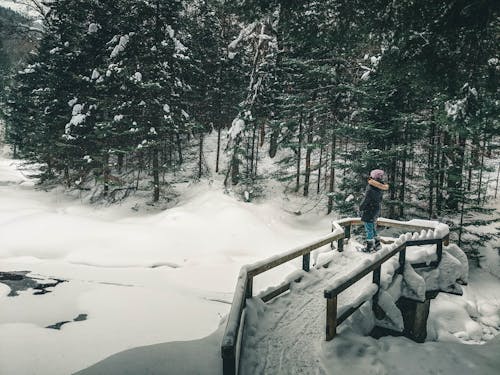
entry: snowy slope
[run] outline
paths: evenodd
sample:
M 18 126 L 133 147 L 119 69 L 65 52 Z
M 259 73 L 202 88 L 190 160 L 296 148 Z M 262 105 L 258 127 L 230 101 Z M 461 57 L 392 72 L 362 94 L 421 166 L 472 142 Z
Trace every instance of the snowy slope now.
M 0 0 L 0 7 L 4 7 L 5 8 L 10 9 L 23 15 L 31 17 L 35 17 L 39 14 L 33 9 L 33 7 L 29 5 L 29 0 L 25 1 L 21 0 L 16 1 L 12 0 Z
M 173 341 L 199 339 L 216 330 L 222 317 L 227 313 L 237 275 L 241 266 L 280 252 L 328 232 L 330 225 L 328 218 L 314 216 L 304 218 L 284 213 L 272 203 L 257 205 L 240 202 L 222 192 L 220 186 L 194 185 L 185 193 L 177 207 L 166 211 L 134 211 L 134 202 L 112 207 L 92 207 L 56 191 L 48 193 L 38 190 L 15 168 L 20 164 L 9 159 L 0 158 L 0 272 L 31 271 L 28 275 L 47 283 L 59 278 L 66 281 L 48 289 L 53 292 L 35 296 L 32 289 L 20 291 L 18 297 L 9 297 L 10 288 L 0 283 L 0 374 L 67 374 L 84 368 L 114 353 L 139 346 Z M 267 286 L 270 279 L 282 280 L 283 276 L 301 265 L 298 261 L 258 280 L 255 289 Z M 45 327 L 69 320 L 58 330 Z M 74 321 L 80 314 L 86 314 L 86 321 Z

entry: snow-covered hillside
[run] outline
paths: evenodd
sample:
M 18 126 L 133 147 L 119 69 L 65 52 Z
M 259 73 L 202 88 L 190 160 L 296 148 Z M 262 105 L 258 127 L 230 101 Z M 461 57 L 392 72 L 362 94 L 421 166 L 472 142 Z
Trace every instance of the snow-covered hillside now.
M 38 16 L 38 14 L 30 3 L 30 0 L 26 1 L 20 0 L 16 1 L 12 0 L 0 0 L 0 7 L 10 9 L 19 13 L 26 16 L 34 17 Z

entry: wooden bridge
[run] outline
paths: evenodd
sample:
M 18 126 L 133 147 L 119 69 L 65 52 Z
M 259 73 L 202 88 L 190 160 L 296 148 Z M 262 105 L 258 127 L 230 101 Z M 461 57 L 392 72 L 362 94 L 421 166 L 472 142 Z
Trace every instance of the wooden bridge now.
M 390 244 L 351 269 L 347 275 L 332 275 L 323 290 L 324 304 L 323 310 L 325 339 L 328 341 L 333 339 L 337 332 L 337 327 L 362 306 L 366 302 L 370 300 L 374 315 L 378 319 L 383 319 L 386 313 L 379 307 L 379 295 L 381 283 L 381 266 L 397 256 L 398 266 L 394 274 L 403 276 L 407 262 L 407 249 L 414 246 L 435 245 L 435 255 L 431 261 L 410 263 L 413 269 L 423 268 L 432 270 L 440 266 L 443 256 L 443 245 L 449 245 L 449 231 L 447 226 L 436 222 L 420 221 L 401 222 L 387 219 L 379 219 L 377 225 L 383 227 L 392 227 L 401 230 L 420 233 L 407 234 L 394 239 Z M 336 247 L 336 252 L 343 253 L 345 244 L 351 236 L 351 227 L 363 223 L 357 218 L 339 220 L 333 223 L 331 233 L 313 242 L 241 269 L 221 346 L 224 375 L 238 374 L 240 365 L 240 355 L 245 344 L 243 339 L 245 328 L 245 309 L 248 299 L 253 298 L 253 281 L 256 276 L 302 256 L 302 269 L 306 272 L 310 271 L 311 252 L 326 245 L 331 245 L 332 250 Z M 404 330 L 392 333 L 407 336 L 420 343 L 426 338 L 426 323 L 430 302 L 442 289 L 425 290 L 425 296 L 417 296 L 413 298 L 401 298 L 398 302 L 404 321 Z M 338 307 L 338 297 L 340 293 L 347 290 L 371 273 L 372 282 L 367 291 L 350 303 Z M 265 304 L 288 291 L 293 283 L 301 280 L 302 276 L 298 276 L 292 280 L 257 295 Z M 315 269 L 336 268 L 330 261 L 315 265 Z M 461 294 L 460 287 L 452 286 L 445 291 L 449 293 Z M 379 335 L 388 331 L 375 328 L 374 333 Z

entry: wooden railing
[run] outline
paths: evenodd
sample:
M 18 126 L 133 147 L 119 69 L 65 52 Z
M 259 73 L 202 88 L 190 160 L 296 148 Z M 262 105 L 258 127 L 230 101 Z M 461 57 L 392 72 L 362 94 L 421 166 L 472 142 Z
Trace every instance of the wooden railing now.
M 361 219 L 353 218 L 333 222 L 332 233 L 303 246 L 298 247 L 287 252 L 249 266 L 242 267 L 238 279 L 221 346 L 221 353 L 223 361 L 223 375 L 232 375 L 237 373 L 244 326 L 244 309 L 246 305 L 246 298 L 253 298 L 253 278 L 258 275 L 294 259 L 302 257 L 302 269 L 308 273 L 310 266 L 310 253 L 314 250 L 331 243 L 337 242 L 337 251 L 342 252 L 344 248 L 344 239 L 350 238 L 352 226 L 362 224 Z M 406 247 L 432 243 L 438 243 L 438 265 L 441 258 L 443 241 L 447 242 L 447 235 L 446 238 L 431 240 L 409 241 L 399 246 L 371 265 L 361 270 L 351 279 L 336 287 L 324 292 L 327 300 L 327 340 L 331 340 L 335 334 L 337 326 L 355 311 L 363 302 L 337 317 L 337 295 L 372 271 L 375 285 L 380 286 L 380 268 L 382 264 L 396 254 L 400 254 L 400 273 L 403 270 L 406 252 Z M 397 227 L 409 230 L 435 229 L 428 226 L 412 225 L 385 219 L 378 219 L 377 225 L 387 227 Z M 293 281 L 269 290 L 259 296 L 265 303 L 290 289 Z M 375 309 L 377 298 L 377 292 L 373 296 Z M 436 266 L 435 261 L 430 266 Z
M 382 264 L 397 254 L 399 254 L 399 267 L 395 272 L 403 275 L 406 259 L 406 249 L 411 246 L 417 246 L 433 244 L 437 244 L 437 260 L 429 263 L 425 263 L 411 264 L 415 268 L 419 268 L 426 267 L 435 268 L 440 264 L 443 251 L 443 242 L 447 241 L 449 234 L 442 238 L 427 240 L 423 240 L 407 241 L 384 255 L 373 263 L 356 271 L 355 273 L 350 275 L 348 279 L 335 285 L 324 291 L 324 295 L 326 299 L 326 340 L 329 341 L 334 338 L 337 332 L 337 326 L 344 321 L 368 300 L 366 299 L 358 300 L 356 305 L 350 307 L 339 316 L 337 314 L 337 296 L 342 292 L 373 271 L 372 282 L 376 286 L 375 293 L 371 296 L 372 300 L 372 308 L 377 318 L 381 319 L 385 316 L 383 312 L 378 306 L 378 292 L 380 288 L 380 276 Z

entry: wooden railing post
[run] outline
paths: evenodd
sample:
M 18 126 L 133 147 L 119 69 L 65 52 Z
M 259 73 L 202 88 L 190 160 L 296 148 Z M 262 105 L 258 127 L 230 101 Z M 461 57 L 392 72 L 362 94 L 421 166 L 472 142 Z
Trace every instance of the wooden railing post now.
M 344 248 L 344 239 L 349 239 L 351 235 L 351 225 L 349 224 L 344 227 L 344 236 L 337 241 L 338 243 L 338 244 L 337 248 L 338 252 L 343 252 Z
M 307 272 L 309 272 L 310 268 L 310 253 L 308 253 L 303 255 L 303 270 Z
M 443 239 L 438 239 L 437 244 L 437 262 L 440 263 L 442 259 L 443 249 Z
M 380 288 L 381 272 L 381 265 L 378 266 L 378 267 L 373 270 L 373 276 L 372 280 L 374 284 L 376 284 L 378 288 L 377 292 L 373 295 L 372 300 L 372 309 L 377 319 L 381 319 L 384 317 L 384 313 L 382 309 L 379 307 L 378 302 L 379 292 Z
M 236 375 L 236 361 L 234 347 L 230 347 L 232 348 L 222 348 L 223 368 L 223 375 Z
M 351 234 L 351 225 L 347 225 L 344 229 L 345 238 L 348 239 L 350 238 Z
M 335 230 L 335 226 L 333 222 L 332 225 L 331 232 L 334 232 Z M 333 251 L 334 247 L 334 241 L 332 241 L 330 245 L 330 246 Z
M 327 305 L 326 312 L 326 341 L 330 341 L 334 338 L 336 334 L 337 320 L 337 295 L 330 298 L 326 298 Z
M 398 273 L 402 275 L 403 275 L 405 266 L 406 258 L 406 246 L 404 246 L 404 248 L 400 251 L 399 256 L 399 266 Z
M 246 287 L 245 296 L 247 298 L 252 298 L 253 296 L 253 276 L 250 276 L 249 274 Z

